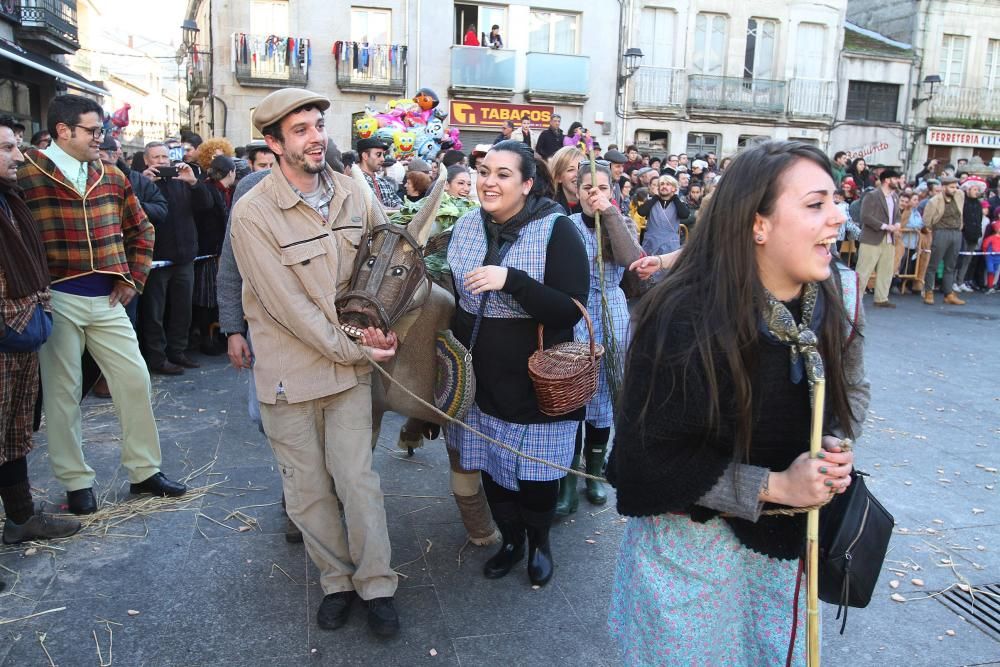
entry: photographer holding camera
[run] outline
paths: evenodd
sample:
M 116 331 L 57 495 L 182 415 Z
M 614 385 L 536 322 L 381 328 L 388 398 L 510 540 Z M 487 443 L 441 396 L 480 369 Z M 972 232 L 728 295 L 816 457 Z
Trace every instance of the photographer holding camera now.
M 165 221 L 155 225 L 154 261 L 167 260 L 172 264 L 152 269 L 140 304 L 144 355 L 152 373 L 170 375 L 182 374 L 185 368 L 196 368 L 200 365 L 186 356 L 191 321 L 194 278 L 194 260 L 197 255 L 198 243 L 195 213 L 211 210 L 213 203 L 211 194 L 204 183 L 199 181 L 191 167 L 182 161 L 172 165 L 168 148 L 163 142 L 150 142 L 145 146 L 144 157 L 147 168 L 143 174 L 155 183 L 168 202 L 168 214 Z M 168 300 L 170 305 L 170 321 L 163 322 Z

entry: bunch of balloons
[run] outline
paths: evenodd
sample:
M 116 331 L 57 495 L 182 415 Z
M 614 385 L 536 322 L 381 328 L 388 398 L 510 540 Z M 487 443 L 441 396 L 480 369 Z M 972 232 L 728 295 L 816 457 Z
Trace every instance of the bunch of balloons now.
M 421 88 L 412 99 L 402 98 L 389 101 L 382 112 L 376 112 L 372 107 L 366 107 L 365 116 L 354 123 L 359 139 L 376 137 L 389 146 L 388 153 L 398 160 L 416 156 L 429 161 L 434 159 L 440 151 L 452 149 L 461 150 L 462 146 L 458 129 L 445 127 L 446 114 L 438 109 L 439 99 L 436 93 L 428 88 Z

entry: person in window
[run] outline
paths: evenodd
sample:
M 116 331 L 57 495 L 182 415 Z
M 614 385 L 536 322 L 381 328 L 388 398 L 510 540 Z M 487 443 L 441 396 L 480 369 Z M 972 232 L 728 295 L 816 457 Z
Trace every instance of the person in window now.
M 859 436 L 871 394 L 864 367 L 863 315 L 848 316 L 843 291 L 858 292 L 856 275 L 832 263 L 829 247 L 844 217 L 831 198 L 834 187 L 829 159 L 817 148 L 796 142 L 766 142 L 744 150 L 735 160 L 702 210 L 699 225 L 664 284 L 649 294 L 640 304 L 628 357 L 607 478 L 617 489 L 617 510 L 628 518 L 619 552 L 609 614 L 609 628 L 626 664 L 770 665 L 787 664 L 805 665 L 805 602 L 795 607 L 795 590 L 805 538 L 806 515 L 761 515 L 767 505 L 801 508 L 824 504 L 849 487 L 854 455 L 843 446 L 845 439 Z M 821 458 L 810 458 L 811 384 L 825 373 L 826 397 Z M 792 626 L 798 629 L 794 645 L 788 646 Z
M 493 49 L 499 49 L 503 48 L 503 42 L 500 33 L 500 26 L 495 24 L 491 26 L 491 31 L 489 35 L 489 47 Z
M 584 408 L 554 418 L 540 412 L 534 386 L 527 372 L 528 357 L 537 349 L 538 327 L 543 324 L 547 346 L 573 340 L 573 328 L 582 316 L 573 299 L 585 305 L 588 299 L 590 268 L 579 231 L 552 200 L 534 193 L 536 165 L 532 152 L 521 141 L 507 140 L 492 147 L 479 165 L 477 184 L 481 207 L 463 215 L 455 224 L 448 249 L 448 262 L 454 276 L 458 301 L 451 327 L 457 339 L 471 351 L 476 378 L 476 399 L 464 419 L 468 425 L 498 441 L 515 444 L 519 451 L 567 467 L 572 460 L 577 423 L 584 419 Z M 498 447 L 465 428 L 447 428 L 446 446 L 459 453 L 463 470 L 481 470 L 487 499 L 503 539 L 501 550 L 484 564 L 484 576 L 493 579 L 504 577 L 524 556 L 527 541 L 528 577 L 534 586 L 545 586 L 555 570 L 548 539 L 563 471 L 525 458 Z M 475 343 L 471 342 L 479 313 L 483 313 Z
M 469 24 L 463 40 L 463 46 L 480 46 L 480 42 L 476 32 L 476 26 L 473 24 Z

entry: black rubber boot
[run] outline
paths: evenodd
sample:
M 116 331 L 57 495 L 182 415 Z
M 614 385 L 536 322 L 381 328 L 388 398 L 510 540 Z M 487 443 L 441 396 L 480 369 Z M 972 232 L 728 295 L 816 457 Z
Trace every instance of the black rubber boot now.
M 502 543 L 499 551 L 484 564 L 484 577 L 491 579 L 497 579 L 505 576 L 509 573 L 513 566 L 522 560 L 525 554 L 525 527 L 517 504 L 510 502 L 490 503 L 491 510 L 502 537 Z
M 607 443 L 587 444 L 586 449 L 586 473 L 590 475 L 604 477 L 604 471 L 605 453 L 608 444 Z M 586 479 L 586 493 L 588 501 L 592 504 L 597 505 L 604 505 L 607 501 L 607 493 L 603 483 L 595 480 Z
M 568 474 L 559 481 L 559 493 L 554 514 L 555 518 L 564 518 L 576 512 L 578 508 L 579 500 L 579 496 L 577 487 L 578 481 L 578 477 L 574 475 Z M 572 461 L 571 468 L 575 470 L 580 470 L 581 456 L 577 451 Z
M 528 549 L 528 574 L 531 584 L 537 586 L 544 586 L 551 580 L 554 570 L 554 566 L 549 541 L 549 535 L 554 512 L 535 512 L 522 509 L 521 513 L 527 529 Z

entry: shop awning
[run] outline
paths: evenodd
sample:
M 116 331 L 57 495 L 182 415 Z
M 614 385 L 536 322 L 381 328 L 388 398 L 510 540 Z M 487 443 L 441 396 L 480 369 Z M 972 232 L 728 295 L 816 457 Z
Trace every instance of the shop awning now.
M 4 39 L 0 38 L 0 56 L 49 75 L 64 82 L 68 85 L 99 95 L 106 96 L 110 95 L 109 91 L 100 87 L 63 65 L 48 58 L 27 51 L 16 44 Z

